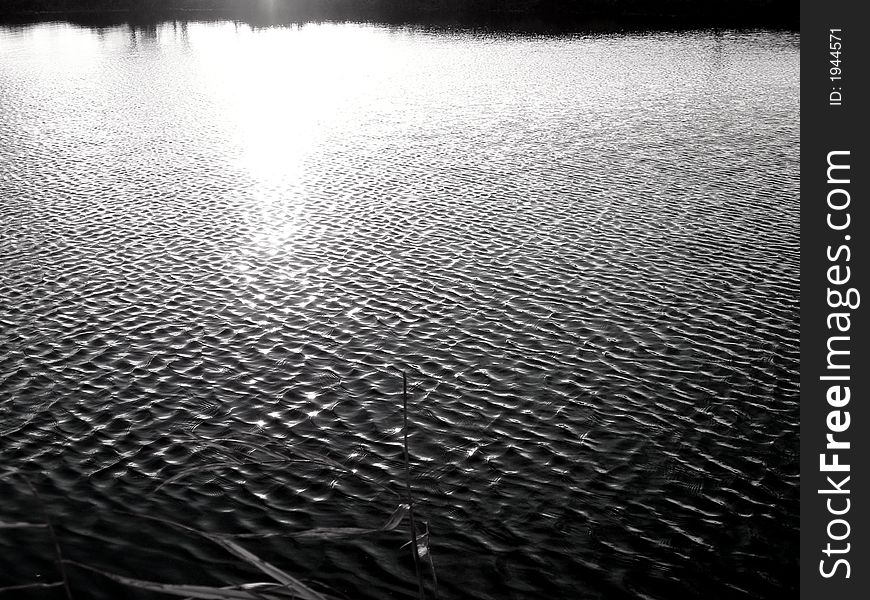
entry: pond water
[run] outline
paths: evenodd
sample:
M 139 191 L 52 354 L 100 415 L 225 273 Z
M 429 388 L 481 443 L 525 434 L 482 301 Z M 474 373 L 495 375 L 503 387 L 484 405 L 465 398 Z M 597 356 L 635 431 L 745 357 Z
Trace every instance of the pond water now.
M 286 534 L 240 542 L 311 585 L 350 598 L 413 598 L 416 592 L 406 528 L 339 540 L 293 539 L 292 533 L 319 527 L 379 528 L 403 500 L 401 371 L 409 381 L 409 450 L 417 521 L 426 521 L 442 599 L 778 598 L 797 591 L 799 350 L 799 36 L 775 31 L 606 32 L 551 35 L 480 30 L 327 23 L 261 28 L 230 22 L 177 22 L 148 26 L 81 27 L 57 22 L 0 28 L 0 465 L 28 474 L 54 524 L 65 556 L 105 570 L 157 581 L 217 585 L 266 579 L 207 541 L 144 516 L 172 519 L 209 532 Z M 57 579 L 47 532 L 12 529 L 0 534 L 0 586 Z M 236 446 L 239 465 L 220 457 L 208 441 L 228 438 L 325 455 L 345 468 L 249 460 L 251 446 Z M 40 517 L 22 477 L 9 475 L 0 484 L 0 521 Z M 149 598 L 79 567 L 67 567 L 78 598 Z

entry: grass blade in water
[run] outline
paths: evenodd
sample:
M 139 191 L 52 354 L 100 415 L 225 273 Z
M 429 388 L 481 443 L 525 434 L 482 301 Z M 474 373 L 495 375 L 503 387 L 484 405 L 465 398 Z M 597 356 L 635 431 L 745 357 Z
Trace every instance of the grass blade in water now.
M 316 528 L 291 535 L 295 539 L 304 539 L 331 540 L 395 530 L 408 512 L 408 506 L 403 504 L 399 506 L 384 525 L 379 528 L 361 528 L 347 527 L 325 528 Z
M 100 570 L 78 562 L 67 560 L 66 563 L 96 573 L 113 580 L 126 586 L 178 596 L 206 600 L 257 600 L 265 596 L 261 593 L 251 591 L 204 586 L 192 585 L 165 584 L 132 578 Z M 278 596 L 273 594 L 264 597 L 271 599 L 286 598 L 286 595 Z

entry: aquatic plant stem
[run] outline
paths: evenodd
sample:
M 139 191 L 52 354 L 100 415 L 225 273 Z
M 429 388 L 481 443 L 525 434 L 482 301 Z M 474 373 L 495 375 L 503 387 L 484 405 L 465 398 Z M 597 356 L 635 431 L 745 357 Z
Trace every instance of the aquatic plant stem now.
M 428 521 L 424 521 L 425 531 L 425 536 L 427 547 L 427 556 L 429 561 L 433 582 L 433 588 L 434 600 L 439 600 L 438 586 L 438 582 L 431 550 L 431 538 Z
M 64 586 L 66 582 L 60 581 L 56 582 L 48 583 L 37 583 L 23 584 L 4 587 L 0 587 L 0 593 L 3 593 L 13 591 L 19 591 L 33 589 L 50 589 Z
M 405 480 L 410 523 L 411 527 L 411 540 L 413 551 L 413 556 L 420 600 L 425 600 L 424 590 L 421 571 L 415 520 L 413 505 L 413 499 L 410 484 L 410 465 L 408 445 L 408 409 L 407 378 L 405 372 L 402 372 L 403 394 L 403 422 L 404 444 Z

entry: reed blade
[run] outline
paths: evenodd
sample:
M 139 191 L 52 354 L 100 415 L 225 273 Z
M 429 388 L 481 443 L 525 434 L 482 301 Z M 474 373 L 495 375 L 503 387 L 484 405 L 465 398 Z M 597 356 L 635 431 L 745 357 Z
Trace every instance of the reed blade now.
M 183 584 L 165 584 L 132 578 L 105 571 L 75 561 L 65 560 L 66 564 L 75 566 L 98 574 L 127 586 L 145 590 L 159 592 L 176 596 L 201 600 L 256 600 L 264 596 L 252 591 Z M 276 599 L 280 596 L 270 595 L 265 598 Z

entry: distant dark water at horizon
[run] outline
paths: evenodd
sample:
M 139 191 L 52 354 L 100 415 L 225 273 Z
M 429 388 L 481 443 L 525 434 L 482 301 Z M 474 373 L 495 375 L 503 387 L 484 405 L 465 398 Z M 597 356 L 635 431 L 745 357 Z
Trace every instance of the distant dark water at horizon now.
M 183 18 L 214 18 L 240 21 L 259 26 L 285 25 L 291 22 L 332 21 L 364 22 L 399 25 L 472 27 L 480 26 L 532 28 L 537 27 L 583 29 L 588 26 L 669 28 L 676 27 L 760 27 L 799 30 L 799 10 L 788 0 L 732 0 L 727 3 L 698 3 L 691 0 L 570 0 L 331 0 L 251 0 L 241 3 L 237 0 L 110 0 L 6 0 L 0 7 L 0 20 L 33 19 L 40 21 L 57 17 L 86 25 L 161 22 Z
M 262 579 L 208 543 L 125 512 L 175 519 L 206 531 L 280 533 L 319 527 L 379 527 L 396 507 L 396 497 L 379 485 L 402 490 L 401 369 L 412 384 L 410 449 L 418 517 L 429 521 L 442 598 L 778 598 L 797 591 L 798 505 L 799 185 L 799 36 L 770 30 L 520 35 L 503 32 L 316 23 L 259 30 L 234 22 L 173 22 L 146 26 L 87 28 L 57 23 L 0 28 L 0 466 L 32 474 L 69 556 L 116 573 L 164 582 L 213 584 Z M 416 593 L 404 529 L 336 543 L 273 538 L 246 544 L 286 570 L 353 598 L 411 598 Z M 330 456 L 362 477 L 298 465 L 273 473 L 252 465 L 214 472 L 208 450 L 185 437 L 191 430 L 213 439 L 266 437 Z M 0 586 L 54 579 L 50 540 L 41 532 L 0 529 Z M 0 481 L 0 521 L 34 519 L 34 504 L 25 485 Z M 149 598 L 72 568 L 76 598 Z M 158 490 L 159 483 L 198 463 L 203 472 Z

